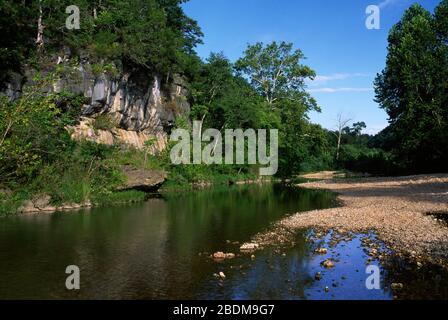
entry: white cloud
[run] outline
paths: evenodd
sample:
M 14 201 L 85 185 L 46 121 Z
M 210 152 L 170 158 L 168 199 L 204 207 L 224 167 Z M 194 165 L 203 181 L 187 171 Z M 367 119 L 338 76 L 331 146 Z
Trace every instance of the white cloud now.
M 398 1 L 396 0 L 386 0 L 382 1 L 378 6 L 381 10 L 382 9 Z
M 318 86 L 323 85 L 331 81 L 344 80 L 357 77 L 367 77 L 370 75 L 363 73 L 334 73 L 336 74 L 326 75 L 317 75 L 313 81 L 309 81 L 308 84 L 311 86 Z
M 382 123 L 384 124 L 368 125 L 367 127 L 363 132 L 368 134 L 373 135 L 377 134 L 387 127 L 389 125 L 386 123 Z
M 336 88 L 332 88 L 326 87 L 328 88 L 322 88 L 308 89 L 308 92 L 311 93 L 329 93 L 348 92 L 369 92 L 373 91 L 373 88 L 358 88 L 350 87 Z

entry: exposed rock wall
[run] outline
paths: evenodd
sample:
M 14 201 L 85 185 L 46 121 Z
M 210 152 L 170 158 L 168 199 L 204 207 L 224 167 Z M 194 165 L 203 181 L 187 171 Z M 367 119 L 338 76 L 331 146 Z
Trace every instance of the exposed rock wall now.
M 82 112 L 83 118 L 79 125 L 73 128 L 72 137 L 76 139 L 88 139 L 101 143 L 112 144 L 117 142 L 127 144 L 141 149 L 147 140 L 154 140 L 153 152 L 161 151 L 167 146 L 167 133 L 173 125 L 177 115 L 187 112 L 190 107 L 186 99 L 187 93 L 184 83 L 180 78 L 174 80 L 171 84 L 162 86 L 162 81 L 159 76 L 146 74 L 141 71 L 130 71 L 122 72 L 117 76 L 104 73 L 94 76 L 88 62 L 80 65 L 76 73 L 74 82 L 72 76 L 60 80 L 55 89 L 59 91 L 66 89 L 81 92 L 90 99 L 90 103 L 84 106 Z M 117 128 L 108 131 L 100 130 L 93 130 L 95 118 L 101 114 L 109 114 L 116 120 Z
M 87 101 L 81 112 L 82 116 L 78 125 L 69 128 L 74 139 L 87 139 L 99 143 L 112 144 L 116 143 L 127 144 L 137 148 L 143 148 L 145 141 L 154 140 L 153 152 L 161 151 L 167 146 L 167 134 L 173 125 L 176 117 L 189 111 L 190 107 L 187 98 L 188 92 L 184 81 L 178 76 L 168 84 L 159 76 L 140 70 L 120 70 L 113 65 L 112 69 L 116 72 L 107 71 L 99 72 L 91 65 L 87 59 L 81 59 L 80 63 L 75 64 L 68 58 L 57 57 L 57 62 L 66 70 L 57 82 L 49 90 L 55 92 L 67 91 L 84 95 Z M 7 86 L 5 92 L 10 98 L 15 99 L 20 95 L 22 80 L 32 76 L 22 77 L 15 75 Z M 114 121 L 114 128 L 107 128 L 107 130 L 95 130 L 95 120 L 98 116 L 108 114 Z
M 144 149 L 146 141 L 154 141 L 149 151 L 150 154 L 154 154 L 165 149 L 167 145 L 167 135 L 165 131 L 162 131 L 154 133 L 149 133 L 153 130 L 141 131 L 135 131 L 122 129 L 117 127 L 111 130 L 96 130 L 93 123 L 95 119 L 86 117 L 82 117 L 78 125 L 69 128 L 72 139 L 79 140 L 84 139 L 98 143 L 108 145 L 113 145 L 117 143 L 127 144 L 138 149 Z

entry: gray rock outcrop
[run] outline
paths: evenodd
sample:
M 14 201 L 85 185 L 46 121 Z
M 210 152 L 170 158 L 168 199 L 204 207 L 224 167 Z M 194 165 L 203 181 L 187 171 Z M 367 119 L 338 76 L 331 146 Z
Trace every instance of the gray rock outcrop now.
M 143 148 L 145 140 L 155 140 L 153 153 L 163 150 L 166 146 L 167 137 L 177 116 L 188 112 L 190 108 L 187 98 L 188 92 L 185 81 L 181 77 L 177 76 L 168 83 L 158 75 L 142 70 L 125 70 L 120 66 L 112 66 L 105 71 L 98 71 L 98 66 L 92 66 L 87 58 L 80 57 L 80 63 L 74 64 L 68 53 L 63 58 L 55 57 L 54 65 L 61 64 L 65 71 L 49 90 L 51 92 L 59 92 L 66 91 L 84 95 L 86 102 L 81 111 L 81 118 L 79 124 L 69 128 L 73 139 L 85 139 L 100 143 L 112 144 L 116 143 L 127 144 L 137 148 Z M 20 96 L 23 84 L 33 77 L 33 70 L 27 70 L 24 75 L 14 74 L 3 91 L 10 99 L 16 99 Z M 96 130 L 94 123 L 99 116 L 105 114 L 109 115 L 114 121 L 114 129 Z
M 123 166 L 123 172 L 127 179 L 126 183 L 119 189 L 124 190 L 128 190 L 132 189 L 147 192 L 156 192 L 161 186 L 164 183 L 167 176 L 166 172 L 159 170 L 152 170 L 138 169 L 131 166 Z

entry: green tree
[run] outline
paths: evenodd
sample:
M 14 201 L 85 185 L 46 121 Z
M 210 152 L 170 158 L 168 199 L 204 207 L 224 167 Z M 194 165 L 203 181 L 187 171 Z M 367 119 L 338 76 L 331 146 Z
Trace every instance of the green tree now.
M 275 119 L 273 122 L 279 130 L 279 176 L 289 176 L 302 170 L 302 164 L 305 160 L 317 155 L 308 142 L 312 140 L 315 135 L 310 133 L 310 126 L 307 113 L 312 110 L 320 111 L 315 99 L 305 91 L 305 80 L 314 78 L 315 72 L 310 68 L 300 62 L 305 58 L 300 49 L 293 50 L 293 44 L 284 42 L 279 43 L 273 42 L 267 45 L 260 43 L 248 46 L 243 57 L 236 62 L 236 69 L 241 76 L 248 79 L 255 90 L 264 99 L 271 118 Z
M 0 9 L 0 31 L 10 36 L 1 38 L 0 65 L 2 71 L 21 71 L 21 66 L 33 61 L 34 67 L 46 69 L 49 65 L 47 59 L 57 54 L 88 57 L 91 63 L 115 63 L 130 69 L 138 67 L 164 76 L 168 79 L 178 73 L 183 73 L 184 69 L 191 68 L 195 61 L 194 46 L 201 42 L 202 33 L 195 20 L 186 16 L 181 7 L 184 0 L 132 0 L 128 1 L 114 0 L 80 0 L 75 3 L 80 10 L 81 26 L 80 30 L 68 30 L 65 26 L 67 17 L 66 8 L 74 3 L 68 0 L 39 0 L 23 1 L 1 0 Z M 8 72 L 0 77 L 2 84 L 7 80 Z
M 270 44 L 257 43 L 254 45 L 249 45 L 245 52 L 243 57 L 236 62 L 236 69 L 249 78 L 253 86 L 266 100 L 268 104 L 272 106 L 281 99 L 286 99 L 301 100 L 301 97 L 296 95 L 299 92 L 303 94 L 306 79 L 315 77 L 315 72 L 307 66 L 300 64 L 305 57 L 300 49 L 294 50 L 291 43 L 282 42 L 278 44 L 274 41 Z
M 61 153 L 71 142 L 65 126 L 71 123 L 67 113 L 62 113 L 57 104 L 56 96 L 46 94 L 43 90 L 51 81 L 51 77 L 43 79 L 36 79 L 36 84 L 25 88 L 23 96 L 16 101 L 8 101 L 4 96 L 0 100 L 0 179 L 5 182 L 15 180 L 28 179 L 34 177 L 41 167 L 59 158 Z
M 448 2 L 443 0 L 438 7 L 434 16 L 418 4 L 413 5 L 404 14 L 403 18 L 390 30 L 386 68 L 377 77 L 375 81 L 376 100 L 389 115 L 392 133 L 396 141 L 394 153 L 403 167 L 412 172 L 416 172 L 446 170 L 448 162 L 448 131 L 447 90 L 448 62 L 446 34 L 446 14 Z

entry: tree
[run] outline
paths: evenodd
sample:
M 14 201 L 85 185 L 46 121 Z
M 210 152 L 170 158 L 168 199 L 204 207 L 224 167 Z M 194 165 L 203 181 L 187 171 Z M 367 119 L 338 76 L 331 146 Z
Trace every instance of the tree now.
M 350 130 L 350 133 L 355 136 L 360 136 L 363 130 L 367 128 L 365 122 L 357 122 L 356 124 L 355 122 Z
M 290 93 L 303 92 L 305 87 L 305 79 L 315 77 L 315 72 L 308 67 L 301 64 L 301 60 L 305 58 L 301 50 L 293 50 L 293 45 L 290 43 L 282 42 L 279 44 L 273 42 L 266 46 L 262 43 L 257 43 L 254 45 L 249 45 L 244 53 L 244 57 L 240 59 L 236 62 L 236 69 L 249 78 L 253 86 L 266 100 L 269 105 L 273 106 L 275 102 L 284 97 L 295 98 L 295 95 Z
M 349 122 L 351 121 L 351 119 L 345 118 L 342 113 L 339 113 L 337 116 L 337 129 L 336 133 L 337 139 L 336 160 L 337 162 L 339 159 L 340 155 L 340 151 L 343 133 L 344 133 L 344 130 Z
M 194 46 L 201 42 L 202 33 L 196 21 L 186 16 L 181 7 L 184 0 L 132 0 L 128 1 L 114 0 L 76 0 L 82 18 L 80 30 L 67 30 L 65 26 L 67 15 L 65 8 L 73 4 L 70 0 L 42 0 L 20 1 L 2 0 L 0 7 L 0 26 L 2 33 L 11 35 L 0 41 L 0 66 L 2 71 L 21 71 L 20 67 L 30 62 L 40 62 L 51 57 L 63 50 L 69 49 L 73 56 L 87 56 L 91 63 L 117 63 L 131 69 L 140 68 L 164 76 L 169 80 L 174 74 L 181 73 L 194 62 Z M 7 79 L 7 73 L 0 76 L 0 84 Z
M 225 57 L 223 53 L 211 53 L 206 62 L 201 67 L 199 74 L 195 80 L 194 78 L 193 91 L 193 96 L 195 104 L 208 106 L 209 108 L 212 103 L 226 94 L 233 80 L 233 74 L 232 65 L 229 60 Z
M 394 149 L 394 154 L 404 167 L 413 172 L 446 170 L 448 162 L 448 122 L 447 99 L 448 85 L 446 80 L 448 76 L 447 22 L 448 1 L 442 1 L 432 15 L 420 5 L 416 4 L 410 7 L 404 14 L 403 18 L 391 30 L 389 36 L 388 54 L 385 68 L 377 77 L 375 81 L 376 100 L 388 114 L 392 132 L 397 144 Z
M 47 95 L 43 89 L 55 79 L 51 76 L 45 78 L 35 79 L 35 84 L 25 88 L 22 97 L 15 101 L 9 101 L 4 97 L 0 97 L 0 177 L 2 181 L 8 182 L 12 179 L 31 179 L 41 167 L 60 157 L 62 152 L 71 144 L 66 126 L 71 124 L 69 113 L 62 113 L 57 104 L 57 95 Z

